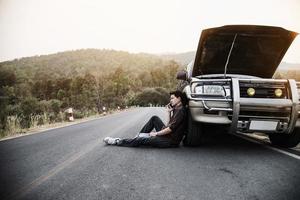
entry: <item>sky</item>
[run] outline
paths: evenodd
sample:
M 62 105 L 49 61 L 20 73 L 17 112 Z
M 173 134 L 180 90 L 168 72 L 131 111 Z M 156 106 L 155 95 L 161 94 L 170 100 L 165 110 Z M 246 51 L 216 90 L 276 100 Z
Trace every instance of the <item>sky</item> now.
M 191 0 L 0 0 L 0 61 L 10 60 L 23 57 L 48 54 L 70 50 L 92 48 L 121 50 L 136 53 L 142 52 L 149 53 L 179 53 L 196 50 L 200 35 L 203 29 L 231 24 L 249 24 L 279 26 L 300 33 L 300 0 Z M 300 63 L 300 35 L 294 41 L 283 60 L 292 63 Z

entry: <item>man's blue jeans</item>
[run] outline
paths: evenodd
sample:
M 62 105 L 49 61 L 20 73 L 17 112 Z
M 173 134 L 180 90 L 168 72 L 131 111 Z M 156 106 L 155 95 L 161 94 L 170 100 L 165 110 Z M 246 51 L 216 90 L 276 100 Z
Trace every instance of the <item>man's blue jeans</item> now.
M 164 148 L 172 147 L 176 147 L 179 145 L 173 145 L 171 141 L 170 137 L 155 136 L 146 137 L 142 137 L 136 136 L 135 138 L 131 138 L 121 139 L 118 143 L 117 145 L 120 146 L 134 147 L 143 146 L 148 146 Z M 140 132 L 141 133 L 149 133 L 155 128 L 156 132 L 162 130 L 165 126 L 161 119 L 157 116 L 152 116 L 148 122 L 144 125 Z

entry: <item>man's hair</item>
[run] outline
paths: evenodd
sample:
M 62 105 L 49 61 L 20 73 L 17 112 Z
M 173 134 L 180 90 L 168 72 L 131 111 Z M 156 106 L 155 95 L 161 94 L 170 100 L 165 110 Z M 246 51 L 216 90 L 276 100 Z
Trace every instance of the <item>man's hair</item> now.
M 184 106 L 187 104 L 187 99 L 186 95 L 182 92 L 178 90 L 174 91 L 172 91 L 168 94 L 173 95 L 178 98 L 179 96 L 181 99 L 181 101 Z

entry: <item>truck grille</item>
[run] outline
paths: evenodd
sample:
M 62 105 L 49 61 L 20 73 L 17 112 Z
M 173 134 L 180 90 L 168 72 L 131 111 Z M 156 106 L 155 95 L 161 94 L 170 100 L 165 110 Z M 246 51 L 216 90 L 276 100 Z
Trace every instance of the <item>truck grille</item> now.
M 288 93 L 286 88 L 286 83 L 272 83 L 274 82 L 268 83 L 252 83 L 240 82 L 240 97 L 249 98 L 270 98 L 283 99 L 287 99 L 288 97 Z M 247 93 L 247 91 L 249 88 L 253 88 L 255 90 L 255 94 L 253 96 L 249 96 Z M 281 89 L 282 91 L 282 95 L 279 97 L 278 98 L 275 94 L 275 90 L 277 89 Z
M 287 122 L 289 121 L 290 113 L 289 111 L 274 112 L 260 111 L 240 111 L 239 118 L 247 119 L 248 120 L 252 118 L 256 118 L 271 119 L 279 119 L 284 121 Z
M 239 120 L 249 120 L 253 118 L 260 119 L 279 119 L 283 121 L 288 122 L 290 117 L 290 111 L 286 110 L 274 112 L 260 111 L 249 111 L 242 110 L 244 111 L 240 111 L 239 116 Z M 228 117 L 231 121 L 232 119 L 232 113 L 228 113 Z

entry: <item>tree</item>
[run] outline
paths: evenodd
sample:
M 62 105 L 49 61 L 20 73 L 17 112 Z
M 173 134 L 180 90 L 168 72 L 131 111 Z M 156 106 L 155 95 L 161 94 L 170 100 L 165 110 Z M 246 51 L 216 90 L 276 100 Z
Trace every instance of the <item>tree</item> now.
M 12 87 L 16 82 L 16 76 L 14 72 L 13 71 L 0 66 L 0 131 L 6 129 L 7 122 L 7 118 L 9 111 L 8 107 L 10 103 L 14 100 L 14 88 Z
M 168 103 L 169 99 L 169 95 L 167 91 L 165 89 L 161 88 L 146 88 L 140 93 L 136 96 L 136 101 L 134 102 L 138 105 L 144 106 L 148 106 L 149 104 L 160 105 L 164 105 Z
M 32 97 L 27 97 L 21 101 L 18 113 L 18 117 L 20 120 L 20 124 L 22 128 L 29 128 L 32 124 L 32 117 L 34 117 L 34 116 L 42 113 L 42 110 L 38 100 L 36 98 Z
M 0 87 L 5 86 L 11 86 L 15 84 L 16 82 L 16 75 L 14 71 L 10 69 L 5 68 L 0 66 Z

